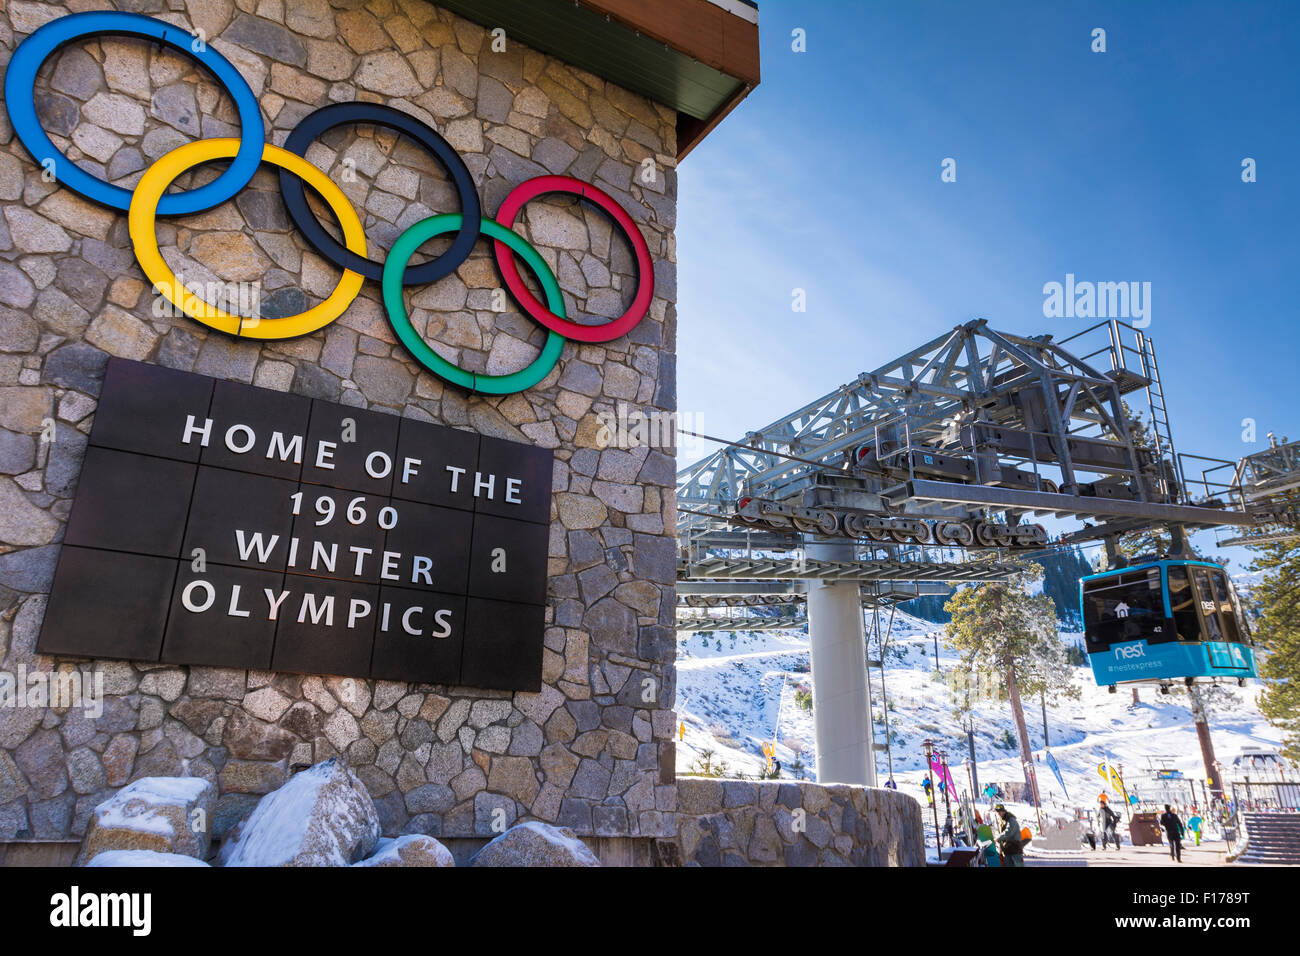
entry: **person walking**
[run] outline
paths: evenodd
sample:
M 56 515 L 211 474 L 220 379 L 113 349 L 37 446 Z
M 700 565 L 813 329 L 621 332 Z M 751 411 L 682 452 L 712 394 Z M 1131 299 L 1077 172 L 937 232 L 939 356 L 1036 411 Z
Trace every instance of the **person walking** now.
M 1024 867 L 1023 844 L 1020 825 L 1017 819 L 1003 804 L 999 803 L 994 808 L 1000 819 L 997 843 L 1004 861 L 1004 865 L 1014 867 Z
M 1176 862 L 1181 862 L 1182 839 L 1185 831 L 1184 825 L 1174 810 L 1167 803 L 1164 807 L 1164 812 L 1159 819 L 1159 823 L 1164 829 L 1169 840 L 1171 856 Z
M 1120 841 L 1117 831 L 1119 820 L 1119 815 L 1109 807 L 1108 803 L 1103 801 L 1099 805 L 1099 810 L 1102 833 L 1102 849 L 1106 849 L 1108 842 L 1113 840 L 1117 851 L 1121 849 Z
M 1186 828 L 1192 832 L 1194 839 L 1194 845 L 1199 846 L 1201 842 L 1202 830 L 1204 821 L 1195 807 L 1192 807 L 1192 814 L 1187 821 Z

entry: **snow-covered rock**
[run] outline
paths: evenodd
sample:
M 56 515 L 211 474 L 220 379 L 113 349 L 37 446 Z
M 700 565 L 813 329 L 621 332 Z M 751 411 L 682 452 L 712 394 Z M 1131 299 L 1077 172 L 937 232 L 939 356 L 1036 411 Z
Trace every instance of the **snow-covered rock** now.
M 569 828 L 558 828 L 535 820 L 512 827 L 484 846 L 470 861 L 470 866 L 497 867 L 544 867 L 601 866 L 600 862 L 582 841 Z
M 219 859 L 223 866 L 347 866 L 371 856 L 380 838 L 380 825 L 374 804 L 366 788 L 341 758 L 332 758 L 297 774 L 280 788 L 263 798 L 246 820 L 241 823 L 222 846 Z
M 210 840 L 209 823 L 216 799 L 216 790 L 209 781 L 195 777 L 147 777 L 132 782 L 93 811 L 77 861 L 77 865 L 85 865 L 106 851 L 121 850 L 147 850 L 167 854 L 179 854 L 202 860 L 207 856 Z
M 89 867 L 209 867 L 208 863 L 186 855 L 145 850 L 110 850 L 98 854 L 85 865 Z
M 417 834 L 401 836 L 395 839 L 381 839 L 373 855 L 355 864 L 358 867 L 402 868 L 407 867 L 455 867 L 455 862 L 451 853 L 442 843 L 430 836 Z

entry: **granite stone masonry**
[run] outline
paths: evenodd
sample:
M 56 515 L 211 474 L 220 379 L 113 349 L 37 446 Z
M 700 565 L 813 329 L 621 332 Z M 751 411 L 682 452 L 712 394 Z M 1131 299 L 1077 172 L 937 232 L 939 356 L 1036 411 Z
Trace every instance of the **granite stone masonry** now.
M 551 822 L 583 837 L 654 838 L 676 834 L 673 742 L 675 517 L 671 450 L 600 448 L 598 417 L 623 401 L 650 414 L 674 410 L 676 142 L 673 111 L 511 40 L 497 53 L 488 30 L 421 0 L 119 0 L 115 6 L 200 31 L 252 85 L 275 145 L 311 109 L 361 99 L 406 111 L 440 131 L 464 157 L 489 217 L 514 185 L 540 173 L 564 173 L 596 184 L 619 202 L 640 228 L 655 262 L 655 296 L 647 316 L 628 336 L 598 345 L 567 342 L 557 368 L 533 389 L 503 398 L 468 395 L 427 372 L 397 344 L 373 281 L 338 320 L 311 335 L 280 341 L 234 340 L 164 306 L 134 259 L 125 214 L 93 205 L 43 176 L 0 116 L 0 663 L 5 672 L 87 666 L 104 676 L 103 711 L 89 715 L 80 707 L 0 707 L 0 842 L 79 840 L 96 806 L 139 777 L 201 776 L 217 788 L 212 835 L 219 840 L 296 769 L 342 754 L 373 797 L 384 836 L 493 837 L 493 820 Z M 108 356 L 119 356 L 543 446 L 555 451 L 542 690 L 528 694 L 252 671 L 41 658 L 34 650 Z M 158 156 L 192 139 L 238 135 L 234 103 L 192 59 L 143 41 L 106 37 L 69 44 L 47 61 L 36 82 L 37 112 L 67 161 L 129 189 Z M 287 218 L 274 169 L 264 167 L 237 197 L 205 213 L 157 219 L 161 255 L 194 291 L 250 282 L 266 317 L 295 313 L 328 297 L 341 273 L 309 248 Z M 414 143 L 382 129 L 341 127 L 312 144 L 307 158 L 336 181 L 358 210 L 376 260 L 413 221 L 459 207 L 442 167 Z M 436 350 L 467 369 L 495 374 L 518 370 L 538 353 L 544 332 L 506 300 L 486 242 L 452 276 L 406 290 L 412 322 Z M 560 280 L 569 316 L 617 317 L 631 301 L 636 278 L 630 247 L 602 214 L 566 196 L 530 202 L 519 224 Z M 29 32 L 65 13 L 114 6 L 112 0 L 10 1 L 0 9 L 0 69 Z M 184 189 L 214 174 L 202 167 L 177 180 Z
M 686 777 L 678 778 L 677 859 L 686 866 L 925 866 L 921 809 L 917 800 L 889 789 L 842 785 L 823 785 L 805 781 L 748 781 Z

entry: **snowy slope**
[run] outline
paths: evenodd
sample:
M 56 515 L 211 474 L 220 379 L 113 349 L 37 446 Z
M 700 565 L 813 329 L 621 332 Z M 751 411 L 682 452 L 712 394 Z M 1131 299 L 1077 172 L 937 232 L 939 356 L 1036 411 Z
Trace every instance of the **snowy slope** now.
M 776 739 L 776 757 L 789 777 L 799 750 L 806 778 L 816 779 L 812 713 L 795 705 L 796 688 L 811 688 L 807 639 L 795 631 L 683 635 L 678 642 L 678 715 L 686 731 L 676 750 L 679 773 L 698 771 L 702 752 L 712 750 L 712 762 L 724 761 L 727 775 L 757 776 L 762 765 L 762 743 Z M 1113 695 L 1095 685 L 1089 668 L 1078 668 L 1074 677 L 1082 698 L 1047 705 L 1048 734 L 1072 805 L 1094 806 L 1103 783 L 1095 768 L 1107 757 L 1122 768 L 1130 789 L 1153 798 L 1159 795 L 1148 769 L 1148 757 L 1170 758 L 1161 764 L 1181 770 L 1188 780 L 1204 778 L 1199 744 L 1185 694 L 1160 695 L 1154 687 L 1142 687 L 1137 708 L 1126 688 Z M 957 655 L 944 646 L 942 626 L 898 613 L 885 669 L 894 777 L 903 791 L 918 794 L 924 765 L 920 742 L 928 736 L 947 751 L 958 789 L 967 788 L 965 730 L 953 715 L 956 698 L 944 683 L 935 681 L 934 634 L 939 636 L 939 667 L 946 671 L 957 665 Z M 1023 780 L 1009 704 L 987 699 L 974 708 L 976 760 L 980 784 Z M 1210 717 L 1217 759 L 1227 768 L 1244 746 L 1277 746 L 1282 734 L 1264 721 L 1257 707 L 1258 681 L 1231 690 L 1236 704 Z M 1042 757 L 1043 716 L 1038 700 L 1025 700 L 1025 716 L 1036 758 Z M 1045 764 L 1037 763 L 1038 777 L 1046 802 L 1066 805 L 1066 795 Z M 871 670 L 873 711 L 881 718 L 880 671 Z M 876 762 L 882 783 L 888 774 L 887 754 L 880 752 Z M 883 723 L 876 722 L 877 742 L 883 742 Z M 1064 633 L 1062 639 L 1077 643 L 1080 635 Z

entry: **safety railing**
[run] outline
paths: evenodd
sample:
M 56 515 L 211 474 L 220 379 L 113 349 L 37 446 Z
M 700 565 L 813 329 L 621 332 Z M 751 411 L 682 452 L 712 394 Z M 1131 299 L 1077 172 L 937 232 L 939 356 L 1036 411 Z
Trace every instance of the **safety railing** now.
M 1237 480 L 1237 462 L 1217 458 L 1180 452 L 1178 456 L 1178 469 L 1181 475 L 1185 496 L 1187 503 L 1202 503 L 1216 499 L 1223 501 L 1225 505 L 1231 503 L 1238 504 L 1244 511 L 1246 503 Z M 1207 464 L 1187 466 L 1189 461 Z M 1227 480 L 1222 479 L 1226 471 Z
M 1099 329 L 1105 329 L 1105 335 L 1093 337 L 1100 345 L 1089 352 L 1075 356 L 1082 362 L 1097 366 L 1093 360 L 1100 356 L 1106 357 L 1109 368 L 1102 367 L 1099 371 L 1116 373 L 1121 371 L 1146 377 L 1146 365 L 1141 345 L 1143 333 L 1128 323 L 1115 318 L 1101 321 L 1056 343 L 1061 347 L 1091 335 Z M 1130 330 L 1137 346 L 1125 344 L 1120 327 Z M 1090 347 L 1092 342 L 1084 342 L 1084 348 Z

